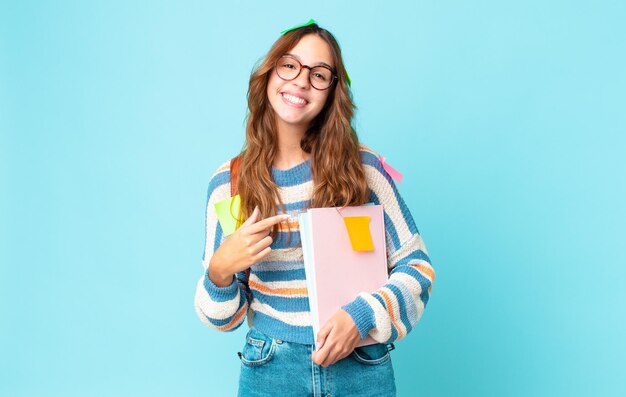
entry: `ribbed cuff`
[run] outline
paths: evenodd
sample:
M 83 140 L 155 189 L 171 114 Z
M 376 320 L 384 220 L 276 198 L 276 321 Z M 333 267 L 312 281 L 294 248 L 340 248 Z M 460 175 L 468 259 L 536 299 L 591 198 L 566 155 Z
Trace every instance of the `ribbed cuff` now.
M 235 277 L 233 275 L 233 280 L 231 284 L 225 287 L 219 287 L 213 283 L 208 274 L 208 268 L 205 273 L 204 282 L 204 286 L 211 299 L 218 302 L 226 301 L 234 299 L 238 293 L 238 287 L 237 282 Z
M 375 327 L 375 318 L 373 310 L 367 302 L 366 300 L 359 296 L 352 302 L 341 307 L 352 317 L 352 318 L 356 325 L 362 340 L 368 335 L 369 331 Z

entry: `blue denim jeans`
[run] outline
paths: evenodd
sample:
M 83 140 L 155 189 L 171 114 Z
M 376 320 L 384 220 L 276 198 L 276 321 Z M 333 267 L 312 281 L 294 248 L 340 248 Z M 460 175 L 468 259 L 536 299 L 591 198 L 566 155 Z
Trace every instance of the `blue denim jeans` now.
M 292 343 L 272 338 L 253 328 L 248 331 L 243 349 L 239 354 L 242 363 L 240 375 L 238 395 L 243 397 L 254 396 L 302 396 L 327 397 L 356 396 L 360 397 L 373 396 L 396 396 L 396 390 L 394 374 L 388 345 L 378 344 L 356 348 L 349 356 L 325 368 L 312 362 L 313 345 Z

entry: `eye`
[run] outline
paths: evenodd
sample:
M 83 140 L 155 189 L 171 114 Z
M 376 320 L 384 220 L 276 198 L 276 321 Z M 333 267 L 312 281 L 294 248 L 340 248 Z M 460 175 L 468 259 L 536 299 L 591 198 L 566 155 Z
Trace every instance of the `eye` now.
M 298 61 L 295 60 L 289 57 L 284 57 L 279 60 L 279 67 L 283 69 L 292 70 L 298 70 L 300 66 Z
M 321 73 L 315 73 L 314 76 L 314 78 L 319 79 L 317 80 L 325 81 L 327 80 L 326 76 Z

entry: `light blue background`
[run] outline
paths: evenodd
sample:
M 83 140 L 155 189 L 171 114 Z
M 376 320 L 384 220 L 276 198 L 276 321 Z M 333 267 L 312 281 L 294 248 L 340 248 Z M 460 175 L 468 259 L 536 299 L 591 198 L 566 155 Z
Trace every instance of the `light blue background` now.
M 245 324 L 234 333 L 219 333 L 201 324 L 192 307 L 196 283 L 202 273 L 203 225 L 207 183 L 214 170 L 242 147 L 248 73 L 284 29 L 313 17 L 336 35 L 343 49 L 358 110 L 356 126 L 363 142 L 384 156 L 406 176 L 400 187 L 430 252 L 438 276 L 421 323 L 392 352 L 400 396 L 626 396 L 626 309 L 626 257 L 624 250 L 626 155 L 626 4 L 622 1 L 484 1 L 352 2 L 152 2 L 4 1 L 0 7 L 0 262 L 0 396 L 218 396 L 235 394 Z

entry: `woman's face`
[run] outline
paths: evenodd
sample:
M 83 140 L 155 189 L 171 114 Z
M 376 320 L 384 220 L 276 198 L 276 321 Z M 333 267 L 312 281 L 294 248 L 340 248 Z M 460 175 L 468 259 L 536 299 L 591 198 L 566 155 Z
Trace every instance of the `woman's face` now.
M 324 107 L 330 91 L 332 87 L 325 90 L 318 90 L 310 84 L 309 77 L 310 69 L 302 68 L 300 73 L 295 79 L 288 81 L 283 80 L 277 75 L 276 70 L 272 71 L 268 82 L 267 93 L 270 103 L 277 116 L 277 123 L 283 123 L 291 126 L 307 128 Z M 296 46 L 287 53 L 299 61 L 302 65 L 315 66 L 322 64 L 328 65 L 334 70 L 335 66 L 332 62 L 332 55 L 330 47 L 323 39 L 313 33 L 302 37 Z

